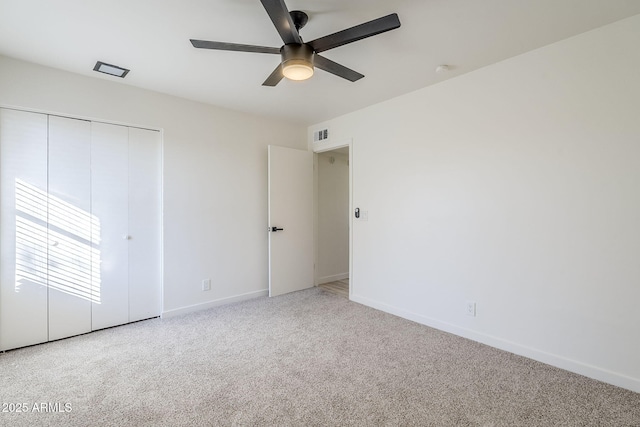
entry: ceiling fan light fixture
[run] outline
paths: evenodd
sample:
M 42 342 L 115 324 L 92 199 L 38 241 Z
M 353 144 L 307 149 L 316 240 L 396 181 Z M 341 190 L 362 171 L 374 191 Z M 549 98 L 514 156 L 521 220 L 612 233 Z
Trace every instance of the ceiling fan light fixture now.
M 287 78 L 291 80 L 298 81 L 306 80 L 313 76 L 314 72 L 314 68 L 312 64 L 305 60 L 299 59 L 292 59 L 283 63 L 283 75 Z
M 314 58 L 315 52 L 311 47 L 305 44 L 288 44 L 281 47 L 282 65 L 282 74 L 288 79 L 298 81 L 306 80 L 313 76 L 314 72 Z

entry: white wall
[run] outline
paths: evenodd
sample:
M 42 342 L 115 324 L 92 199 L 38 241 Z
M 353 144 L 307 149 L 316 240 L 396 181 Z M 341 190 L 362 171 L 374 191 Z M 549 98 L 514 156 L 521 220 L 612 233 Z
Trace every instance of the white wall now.
M 640 49 L 640 15 L 312 127 L 329 127 L 337 140 L 353 138 L 353 205 L 369 212 L 369 222 L 354 221 L 352 299 L 436 327 L 640 392 L 640 137 Z M 477 301 L 477 318 L 465 315 L 466 300 Z
M 163 208 L 164 212 L 164 312 L 169 314 L 249 296 L 265 294 L 268 287 L 267 264 L 267 145 L 272 144 L 304 149 L 306 145 L 306 129 L 302 126 L 275 121 L 209 106 L 101 79 L 85 77 L 0 56 L 0 105 L 95 119 L 163 130 L 164 172 Z M 212 291 L 201 292 L 201 279 L 212 278 Z
M 317 241 L 318 259 L 316 269 L 316 274 L 319 284 L 347 278 L 349 273 L 349 174 L 348 155 L 335 152 L 325 152 L 318 155 L 317 163 L 318 167 L 318 230 Z M 330 158 L 334 159 L 332 164 Z

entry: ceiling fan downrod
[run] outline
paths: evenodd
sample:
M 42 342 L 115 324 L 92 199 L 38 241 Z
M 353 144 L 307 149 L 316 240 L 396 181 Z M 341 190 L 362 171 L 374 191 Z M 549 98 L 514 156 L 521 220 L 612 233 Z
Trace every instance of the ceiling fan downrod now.
M 297 10 L 293 10 L 295 11 L 290 11 L 290 15 L 297 31 L 299 33 L 302 28 L 307 24 L 309 18 L 307 14 L 305 12 Z

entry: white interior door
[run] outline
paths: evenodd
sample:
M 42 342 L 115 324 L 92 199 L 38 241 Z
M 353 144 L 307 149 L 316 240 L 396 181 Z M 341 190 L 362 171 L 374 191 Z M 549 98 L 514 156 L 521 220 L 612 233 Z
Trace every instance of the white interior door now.
M 49 245 L 48 262 L 48 289 L 49 340 L 54 340 L 91 331 L 92 277 L 92 221 L 90 198 L 91 186 L 90 159 L 91 123 L 88 121 L 49 116 L 49 178 L 48 241 Z
M 128 127 L 93 122 L 91 127 L 91 209 L 94 219 L 92 226 L 92 271 L 92 331 L 126 323 L 129 321 L 128 240 Z
M 158 131 L 135 128 L 129 128 L 129 227 L 130 231 L 129 250 L 129 322 L 160 316 L 161 311 L 162 265 L 162 199 L 162 181 L 161 139 Z
M 269 232 L 269 296 L 275 296 L 312 287 L 314 283 L 313 264 L 314 257 L 313 248 L 313 152 L 275 146 L 268 146 L 268 210 Z
M 47 115 L 4 109 L 0 109 L 0 325 L 0 351 L 44 342 L 48 340 L 47 319 Z

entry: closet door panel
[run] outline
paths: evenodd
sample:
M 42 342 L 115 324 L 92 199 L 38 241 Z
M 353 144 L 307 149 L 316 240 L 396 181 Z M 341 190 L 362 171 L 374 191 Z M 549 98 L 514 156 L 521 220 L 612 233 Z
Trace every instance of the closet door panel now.
M 47 115 L 4 109 L 0 109 L 0 233 L 0 331 L 0 351 L 39 343 L 47 341 L 47 132 Z
M 92 223 L 97 220 L 91 215 L 90 196 L 90 150 L 91 124 L 87 121 L 49 116 L 49 208 L 48 237 L 49 248 L 48 267 L 49 302 L 49 341 L 87 332 L 91 330 L 92 276 L 92 251 L 95 244 L 92 240 Z
M 94 221 L 92 230 L 93 252 L 93 260 L 92 329 L 95 330 L 126 323 L 129 319 L 128 272 L 128 127 L 93 122 L 91 130 L 91 204 Z
M 161 223 L 161 144 L 159 132 L 133 128 L 129 128 L 129 226 L 131 237 L 129 244 L 129 299 L 130 321 L 134 321 L 159 316 L 161 311 L 161 238 L 162 234 Z

